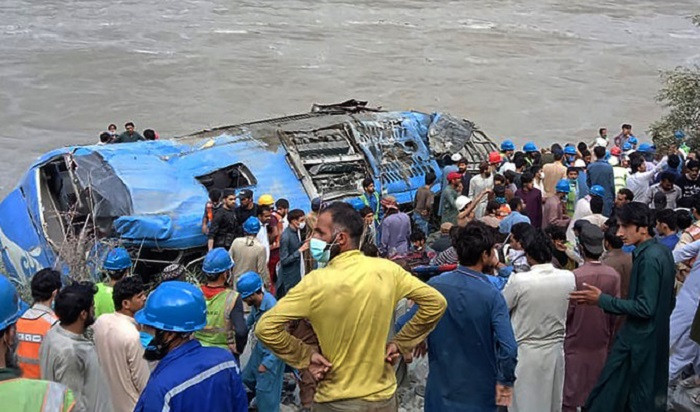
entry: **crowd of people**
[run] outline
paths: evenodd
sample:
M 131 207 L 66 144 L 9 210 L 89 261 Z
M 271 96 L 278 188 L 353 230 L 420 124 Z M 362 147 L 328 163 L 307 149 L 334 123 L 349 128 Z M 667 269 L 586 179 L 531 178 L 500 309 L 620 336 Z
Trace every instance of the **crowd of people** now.
M 103 258 L 103 282 L 66 284 L 60 272 L 44 268 L 31 278 L 32 307 L 27 307 L 6 277 L 0 277 L 0 395 L 23 411 L 104 411 L 279 410 L 285 394 L 297 387 L 301 411 L 398 411 L 397 387 L 406 383 L 400 371 L 417 357 L 427 356 L 429 370 L 423 395 L 425 411 L 655 411 L 700 409 L 700 260 L 700 157 L 685 146 L 679 133 L 678 145 L 662 149 L 638 141 L 627 124 L 612 140 L 602 128 L 593 143 L 557 144 L 542 150 L 530 141 L 519 150 L 507 139 L 475 168 L 459 153 L 440 159 L 441 173 L 429 172 L 408 205 L 378 190 L 372 177 L 359 182 L 363 195 L 344 203 L 312 199 L 308 213 L 284 199 L 247 190 L 210 190 L 200 226 L 209 241 L 197 283 L 180 263 L 167 266 L 155 280 L 137 276 L 128 250 L 114 248 Z
M 141 134 L 135 130 L 135 126 L 133 122 L 127 122 L 124 126 L 124 130 L 122 133 L 118 133 L 116 124 L 109 124 L 107 131 L 103 132 L 99 135 L 99 139 L 97 143 L 99 145 L 122 143 L 130 143 L 139 141 L 158 140 L 159 136 L 157 132 L 152 129 L 145 129 L 142 134 Z

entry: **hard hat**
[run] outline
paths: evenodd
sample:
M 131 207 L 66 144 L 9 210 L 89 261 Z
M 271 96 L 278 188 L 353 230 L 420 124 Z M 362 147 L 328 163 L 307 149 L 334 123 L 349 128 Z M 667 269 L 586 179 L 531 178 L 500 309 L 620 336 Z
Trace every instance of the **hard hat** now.
M 501 156 L 498 152 L 494 151 L 494 152 L 489 153 L 489 157 L 488 157 L 490 165 L 491 164 L 497 164 L 501 162 Z
M 248 271 L 242 274 L 241 274 L 237 282 L 236 287 L 237 291 L 240 293 L 242 300 L 252 295 L 259 290 L 261 290 L 263 285 L 260 276 L 256 273 L 252 271 Z
M 456 163 L 462 159 L 462 155 L 459 153 L 454 153 L 451 157 L 452 162 Z
M 604 188 L 600 185 L 593 185 L 590 189 L 590 193 L 595 196 L 602 197 L 606 196 L 605 195 L 605 191 Z
M 206 315 L 207 311 L 205 299 L 201 290 L 190 283 L 178 281 L 163 282 L 148 296 L 144 308 L 138 311 L 134 316 L 135 320 L 140 324 L 150 326 L 156 329 L 175 332 L 193 332 L 206 327 Z
M 227 250 L 221 247 L 217 247 L 209 251 L 206 256 L 203 263 L 202 270 L 205 274 L 210 275 L 219 274 L 234 267 L 234 263 Z
M 627 143 L 628 142 L 632 145 L 636 145 L 638 142 L 637 138 L 633 136 L 629 136 Z
M 523 151 L 527 153 L 530 152 L 534 152 L 538 151 L 538 149 L 536 145 L 532 142 L 527 142 L 523 147 Z
M 11 325 L 17 322 L 21 315 L 30 307 L 20 299 L 15 287 L 5 275 L 0 274 L 0 330 L 4 330 Z
M 450 181 L 454 180 L 461 179 L 462 175 L 460 173 L 456 172 L 450 172 L 447 176 L 447 180 Z
M 647 143 L 644 143 L 640 144 L 638 149 L 636 150 L 642 153 L 653 153 L 654 150 L 653 149 L 651 144 Z
M 262 206 L 270 206 L 274 204 L 274 198 L 269 194 L 262 194 L 258 199 L 258 204 Z
M 365 206 L 364 202 L 359 197 L 355 197 L 355 198 L 348 199 L 347 202 L 348 203 L 358 212 L 364 208 Z
M 614 156 L 618 156 L 621 155 L 622 151 L 619 146 L 615 146 L 611 148 L 610 153 L 610 154 Z
M 567 179 L 562 179 L 557 182 L 556 187 L 556 192 L 567 193 L 567 195 L 570 191 L 570 187 L 569 182 Z
M 686 135 L 685 134 L 682 130 L 676 130 L 674 133 L 675 138 L 679 139 L 683 139 Z
M 114 271 L 126 269 L 132 267 L 132 262 L 129 254 L 125 248 L 118 247 L 109 251 L 104 261 L 102 266 L 104 270 L 109 270 Z
M 623 144 L 622 149 L 624 152 L 628 152 L 628 151 L 632 150 L 632 147 L 630 143 L 628 142 L 627 142 Z
M 243 231 L 247 234 L 256 234 L 260 231 L 261 225 L 261 224 L 258 218 L 253 216 L 250 216 L 243 224 Z
M 564 147 L 564 154 L 569 155 L 576 155 L 577 152 L 575 147 L 570 145 Z
M 614 167 L 619 165 L 620 161 L 618 157 L 614 156 L 611 156 L 607 161 L 610 165 Z
M 608 141 L 605 139 L 601 137 L 597 137 L 595 143 L 594 147 L 595 146 L 607 147 Z
M 574 162 L 573 166 L 577 168 L 586 168 L 586 164 L 584 160 L 582 159 L 578 159 Z
M 515 150 L 515 146 L 513 142 L 510 140 L 504 140 L 501 144 L 500 148 L 501 148 L 502 151 L 513 151 Z
M 460 211 L 465 208 L 468 204 L 472 202 L 472 199 L 466 196 L 462 195 L 461 195 L 456 198 L 455 203 L 458 211 Z

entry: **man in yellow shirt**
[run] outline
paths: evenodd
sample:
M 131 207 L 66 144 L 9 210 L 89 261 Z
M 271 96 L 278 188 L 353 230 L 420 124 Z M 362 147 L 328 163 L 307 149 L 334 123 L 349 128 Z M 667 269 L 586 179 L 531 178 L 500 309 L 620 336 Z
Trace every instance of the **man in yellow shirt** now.
M 334 203 L 320 212 L 310 243 L 310 251 L 315 260 L 328 265 L 310 273 L 258 321 L 255 332 L 258 338 L 276 355 L 288 364 L 299 369 L 308 368 L 319 382 L 312 410 L 321 412 L 343 410 L 397 411 L 396 382 L 392 364 L 403 354 L 407 354 L 433 330 L 446 308 L 446 301 L 440 293 L 387 259 L 365 257 L 357 250 L 364 226 L 362 218 L 349 204 Z M 396 304 L 401 298 L 410 298 L 420 306 L 418 312 L 391 341 L 387 343 Z M 322 355 L 289 334 L 285 329 L 289 320 L 308 319 L 316 332 Z

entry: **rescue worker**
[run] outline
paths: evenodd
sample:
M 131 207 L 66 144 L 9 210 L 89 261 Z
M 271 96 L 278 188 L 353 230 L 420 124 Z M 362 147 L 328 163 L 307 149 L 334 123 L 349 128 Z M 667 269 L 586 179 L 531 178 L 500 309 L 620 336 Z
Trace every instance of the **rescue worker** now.
M 536 145 L 532 142 L 527 142 L 523 147 L 523 151 L 525 154 L 525 160 L 527 164 L 527 166 L 531 166 L 536 163 L 536 154 L 538 153 L 538 149 Z
M 500 146 L 502 158 L 500 165 L 498 169 L 499 173 L 503 174 L 508 170 L 515 170 L 515 166 L 512 158 L 515 150 L 515 146 L 511 140 L 504 140 Z
M 365 205 L 371 208 L 374 213 L 375 219 L 375 225 L 379 224 L 380 199 L 380 195 L 376 191 L 374 182 L 370 177 L 363 179 L 362 184 L 364 191 L 360 198 Z
M 572 145 L 568 145 L 563 148 L 564 156 L 564 164 L 569 167 L 573 166 L 574 162 L 575 162 L 577 153 L 576 148 Z
M 161 284 L 150 294 L 143 309 L 136 313 L 135 318 L 137 322 L 155 329 L 155 336 L 145 351 L 144 357 L 150 361 L 159 361 L 137 403 L 134 412 L 146 412 L 168 410 L 172 412 L 206 411 L 229 412 L 247 412 L 247 398 L 240 377 L 239 367 L 233 355 L 227 350 L 213 347 L 203 347 L 198 340 L 190 339 L 193 333 L 206 327 L 207 306 L 201 290 L 191 284 L 177 281 L 169 281 Z
M 17 330 L 16 323 L 27 308 L 27 304 L 20 300 L 15 288 L 5 275 L 0 275 L 0 399 L 7 410 L 27 412 L 68 412 L 73 410 L 75 404 L 72 392 L 62 384 L 42 380 L 21 378 L 21 372 L 16 362 L 16 354 Z
M 261 342 L 256 340 L 249 360 L 243 371 L 243 382 L 250 390 L 255 392 L 256 403 L 259 411 L 272 412 L 279 411 L 282 390 L 284 363 L 277 357 Z M 254 272 L 246 272 L 238 279 L 237 288 L 245 302 L 252 308 L 247 320 L 247 324 L 250 329 L 254 327 L 262 315 L 275 306 L 277 302 L 272 294 L 263 290 L 262 281 L 258 274 Z
M 97 283 L 97 292 L 94 296 L 95 310 L 95 316 L 96 318 L 105 313 L 114 313 L 115 310 L 112 296 L 114 284 L 118 281 L 127 276 L 132 266 L 132 261 L 127 250 L 121 247 L 117 247 L 108 253 L 103 263 L 102 268 L 108 279 L 104 282 Z
M 570 191 L 569 181 L 566 179 L 562 179 L 555 185 L 555 195 L 547 198 L 544 203 L 543 208 L 543 228 L 547 228 L 550 226 L 557 226 L 566 229 L 570 222 L 570 218 L 566 213 L 566 199 Z
M 244 349 L 247 339 L 247 329 L 245 324 L 242 300 L 239 293 L 230 288 L 231 269 L 236 265 L 226 250 L 222 248 L 216 248 L 207 253 L 202 269 L 207 279 L 201 288 L 206 300 L 207 312 L 206 326 L 201 330 L 194 333 L 195 338 L 204 346 L 214 346 L 229 350 L 237 360 Z
M 52 308 L 53 302 L 61 286 L 61 274 L 57 271 L 47 268 L 39 271 L 31 277 L 31 292 L 34 303 L 31 308 L 24 313 L 17 322 L 16 327 L 19 344 L 17 350 L 19 365 L 23 378 L 40 379 L 39 351 L 40 345 L 49 329 L 59 321 Z

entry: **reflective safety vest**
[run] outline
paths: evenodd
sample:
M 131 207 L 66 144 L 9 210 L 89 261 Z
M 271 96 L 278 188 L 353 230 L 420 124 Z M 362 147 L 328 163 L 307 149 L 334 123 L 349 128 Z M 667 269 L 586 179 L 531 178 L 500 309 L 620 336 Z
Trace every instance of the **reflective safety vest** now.
M 628 174 L 628 170 L 622 167 L 613 167 L 615 192 L 616 193 L 622 188 L 626 187 L 626 181 Z
M 25 412 L 67 412 L 72 411 L 75 404 L 74 395 L 68 388 L 61 384 L 54 382 L 39 380 L 19 378 L 0 381 L 0 398 L 3 404 L 3 410 Z
M 380 200 L 381 199 L 377 191 L 373 192 L 372 196 L 375 200 L 376 204 L 374 208 L 372 206 L 366 192 L 361 195 L 360 198 L 364 204 L 364 205 L 369 207 L 373 209 L 374 214 L 375 215 L 375 219 L 378 223 L 379 219 L 380 201 Z
M 39 349 L 44 337 L 49 330 L 58 320 L 51 311 L 36 307 L 32 307 L 26 312 L 22 316 L 16 323 L 17 333 L 19 344 L 17 350 L 19 365 L 23 373 L 23 378 L 38 379 L 41 377 L 39 356 Z
M 204 346 L 211 346 L 220 347 L 228 350 L 228 333 L 233 330 L 229 316 L 239 295 L 238 292 L 231 289 L 227 289 L 206 300 L 207 310 L 207 323 L 204 329 L 197 331 L 194 335 L 200 342 Z
M 107 285 L 103 283 L 97 283 L 97 292 L 94 296 L 95 318 L 96 318 L 103 314 L 108 313 L 114 313 L 115 309 L 113 299 L 113 287 Z
M 569 184 L 570 190 L 566 197 L 566 213 L 569 217 L 573 217 L 575 208 L 575 205 L 577 201 L 578 189 L 578 182 L 569 180 Z

